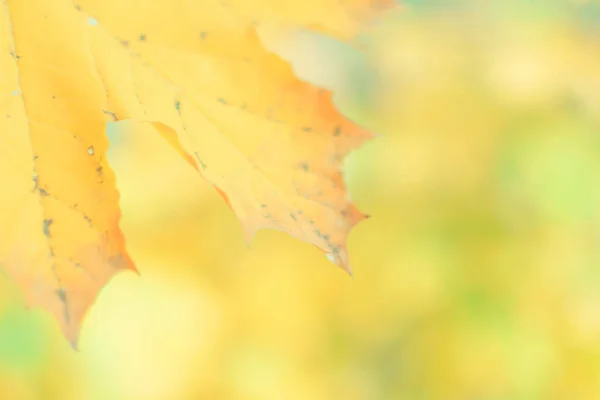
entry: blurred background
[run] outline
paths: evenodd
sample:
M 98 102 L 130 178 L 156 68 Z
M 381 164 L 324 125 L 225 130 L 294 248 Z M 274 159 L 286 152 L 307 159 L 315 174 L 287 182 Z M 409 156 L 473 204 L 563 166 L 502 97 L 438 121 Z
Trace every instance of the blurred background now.
M 350 45 L 303 32 L 277 50 L 303 78 L 336 91 L 336 103 L 347 116 L 382 135 L 346 159 L 345 175 L 353 200 L 372 218 L 356 227 L 348 240 L 355 276 L 351 280 L 314 247 L 275 231 L 261 231 L 247 248 L 239 223 L 212 187 L 201 180 L 160 137 L 139 124 L 121 123 L 107 127 L 113 143 L 110 156 L 122 195 L 123 229 L 142 277 L 127 272 L 116 277 L 100 295 L 84 324 L 80 353 L 73 353 L 51 316 L 39 310 L 25 311 L 17 288 L 0 274 L 0 398 L 10 400 L 49 399 L 72 400 L 319 399 L 368 400 L 471 400 L 600 399 L 600 1 L 553 0 L 536 1 L 406 0 L 402 9 L 387 16 Z

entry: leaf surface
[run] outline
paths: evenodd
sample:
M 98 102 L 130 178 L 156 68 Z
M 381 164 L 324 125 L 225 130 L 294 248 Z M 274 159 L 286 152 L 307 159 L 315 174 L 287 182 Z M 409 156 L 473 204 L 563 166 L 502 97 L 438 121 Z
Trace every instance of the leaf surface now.
M 124 249 L 123 237 L 117 226 L 120 216 L 114 176 L 103 157 L 109 145 L 104 132 L 107 119 L 104 87 L 95 72 L 93 56 L 89 51 L 86 22 L 72 9 L 46 1 L 12 1 L 0 7 L 0 136 L 0 262 L 8 273 L 24 289 L 28 305 L 44 307 L 59 318 L 64 333 L 72 342 L 76 342 L 81 319 L 101 288 L 116 271 L 134 268 Z
M 375 9 L 391 6 L 390 0 L 373 4 L 367 0 L 251 1 L 233 0 L 223 1 L 47 0 L 3 0 L 0 4 L 0 164 L 0 263 L 23 288 L 29 305 L 45 307 L 59 319 L 64 334 L 75 345 L 82 318 L 99 291 L 118 270 L 135 269 L 125 250 L 124 238 L 118 226 L 120 217 L 115 177 L 105 159 L 108 143 L 105 133 L 106 122 L 133 118 L 151 124 L 204 178 L 213 184 L 240 220 L 249 240 L 259 228 L 280 229 L 323 250 L 332 261 L 349 271 L 346 238 L 351 228 L 365 217 L 349 200 L 340 171 L 344 156 L 373 136 L 338 113 L 331 100 L 331 93 L 297 79 L 289 65 L 265 49 L 258 36 L 258 29 L 273 35 L 284 29 L 309 27 L 343 38 L 352 37 Z

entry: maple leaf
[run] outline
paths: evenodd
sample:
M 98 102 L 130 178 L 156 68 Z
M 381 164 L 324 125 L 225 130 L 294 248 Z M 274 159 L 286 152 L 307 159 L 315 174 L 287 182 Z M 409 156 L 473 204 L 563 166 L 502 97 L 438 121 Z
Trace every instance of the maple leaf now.
M 270 1 L 265 0 L 191 1 L 79 0 L 2 0 L 0 8 L 0 185 L 0 264 L 25 292 L 27 305 L 44 307 L 57 317 L 64 335 L 76 346 L 81 321 L 100 290 L 117 271 L 135 268 L 127 253 L 119 224 L 120 214 L 114 174 L 104 158 L 109 144 L 104 131 L 108 122 L 134 118 L 150 124 L 207 180 L 213 184 L 242 223 L 248 239 L 260 228 L 276 228 L 321 248 L 336 263 L 350 272 L 345 240 L 351 228 L 365 217 L 348 199 L 340 171 L 343 156 L 373 136 L 343 117 L 332 104 L 331 93 L 296 79 L 289 65 L 265 49 L 256 32 L 260 29 L 272 35 L 289 28 L 308 27 L 342 38 L 353 36 L 378 7 L 366 0 Z M 377 6 L 390 7 L 393 1 L 381 0 Z

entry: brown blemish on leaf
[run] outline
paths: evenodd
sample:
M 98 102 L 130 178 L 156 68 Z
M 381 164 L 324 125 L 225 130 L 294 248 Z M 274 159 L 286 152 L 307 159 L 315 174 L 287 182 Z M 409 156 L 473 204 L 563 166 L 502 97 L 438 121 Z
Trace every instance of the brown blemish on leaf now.
M 43 224 L 43 232 L 46 237 L 50 237 L 50 227 L 53 223 L 54 222 L 53 219 L 49 218 L 51 219 L 44 219 Z
M 67 294 L 66 292 L 63 288 L 59 288 L 56 292 L 56 294 L 62 304 L 64 312 L 64 318 L 67 323 L 70 323 L 70 319 L 69 306 L 67 300 Z
M 118 121 L 118 117 L 117 117 L 116 113 L 112 112 L 113 111 L 102 109 L 103 113 L 111 117 L 115 122 Z

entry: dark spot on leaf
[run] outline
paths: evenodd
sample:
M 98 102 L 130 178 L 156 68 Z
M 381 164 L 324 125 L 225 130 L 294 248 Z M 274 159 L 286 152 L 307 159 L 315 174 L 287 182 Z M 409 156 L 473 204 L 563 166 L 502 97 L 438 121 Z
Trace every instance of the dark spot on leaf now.
M 39 190 L 38 190 L 40 195 L 45 197 L 48 196 L 49 196 L 49 194 L 47 190 L 43 188 L 39 188 Z
M 53 219 L 44 219 L 43 224 L 43 230 L 44 234 L 46 237 L 50 237 L 50 226 L 52 225 L 53 221 Z
M 57 295 L 63 304 L 64 306 L 64 315 L 65 321 L 69 322 L 70 318 L 70 316 L 67 303 L 67 296 L 66 292 L 63 288 L 59 288 L 56 292 Z
M 118 117 L 117 117 L 116 113 L 112 112 L 108 110 L 102 110 L 104 114 L 108 115 L 113 118 L 114 121 L 118 121 Z
M 333 133 L 336 137 L 341 135 L 341 128 L 340 126 L 336 126 L 334 129 L 334 133 Z
M 227 105 L 229 104 L 224 98 L 220 97 L 218 98 L 218 102 L 220 102 L 222 104 Z
M 176 100 L 175 103 L 175 108 L 179 113 L 181 109 L 181 105 L 180 101 Z
M 297 220 L 296 215 L 295 217 L 294 213 L 290 213 L 290 217 L 295 221 Z
M 64 303 L 66 303 L 66 291 L 65 293 L 64 289 L 61 288 L 57 290 L 56 293 L 60 300 Z
M 300 163 L 299 167 L 302 169 L 306 172 L 308 172 L 309 167 L 308 163 L 304 162 L 303 162 L 301 163 Z
M 142 33 L 141 35 L 140 33 L 139 40 L 141 41 L 145 41 L 146 39 L 146 35 Z
M 194 152 L 194 154 L 197 160 L 202 168 L 202 169 L 206 169 L 207 167 L 207 166 L 200 158 L 198 152 Z
M 260 204 L 261 208 L 265 208 L 268 206 L 265 204 Z
M 301 129 L 305 132 L 311 132 L 312 130 L 312 128 L 310 127 L 304 127 Z
M 204 31 L 200 32 L 200 39 L 205 40 L 208 32 Z

